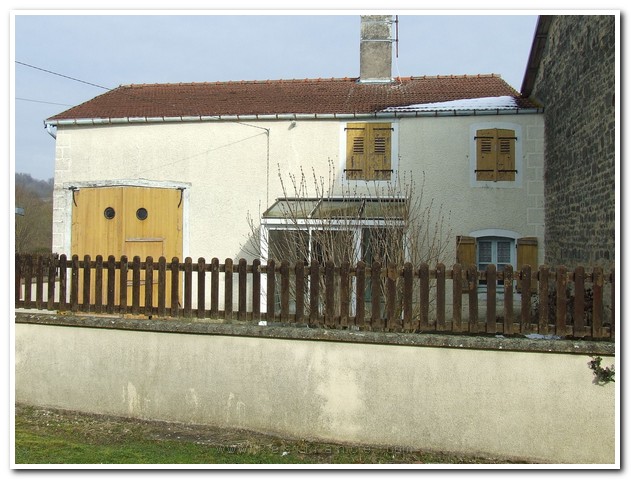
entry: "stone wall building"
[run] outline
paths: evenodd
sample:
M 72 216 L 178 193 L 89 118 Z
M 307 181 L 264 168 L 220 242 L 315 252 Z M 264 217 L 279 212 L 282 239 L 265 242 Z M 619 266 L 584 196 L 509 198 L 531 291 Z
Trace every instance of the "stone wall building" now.
M 544 170 L 545 192 L 545 262 L 552 266 L 563 264 L 571 268 L 579 265 L 613 267 L 615 259 L 615 227 L 616 89 L 616 15 L 564 15 L 560 16 L 540 16 L 521 93 L 541 104 L 545 110 L 545 163 Z

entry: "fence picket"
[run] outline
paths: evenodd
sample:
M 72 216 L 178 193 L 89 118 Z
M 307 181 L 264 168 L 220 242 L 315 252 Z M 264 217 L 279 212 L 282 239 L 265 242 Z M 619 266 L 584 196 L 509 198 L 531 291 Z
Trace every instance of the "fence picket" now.
M 275 278 L 276 274 L 275 263 L 274 259 L 270 259 L 267 264 L 266 274 L 267 286 L 267 312 L 266 319 L 269 321 L 274 321 L 275 317 L 275 289 L 276 285 Z
M 94 301 L 95 307 L 95 312 L 99 313 L 103 313 L 103 259 L 102 255 L 97 255 L 95 261 L 95 297 Z
M 509 335 L 513 333 L 513 323 L 514 319 L 513 302 L 513 269 L 511 265 L 505 265 L 503 273 L 504 275 L 504 309 L 503 313 L 504 317 L 504 334 Z
M 422 263 L 419 268 L 419 285 L 420 321 L 419 329 L 422 331 L 429 329 L 429 267 L 427 263 Z
M 371 272 L 371 307 L 371 325 L 372 329 L 382 329 L 383 327 L 381 320 L 381 266 L 380 262 L 376 261 L 372 263 Z
M 469 325 L 469 332 L 474 333 L 478 332 L 478 271 L 476 265 L 473 264 L 469 266 L 467 274 L 468 286 L 469 317 L 468 327 Z
M 548 266 L 542 265 L 539 269 L 538 295 L 539 309 L 539 315 L 538 319 L 539 325 L 539 333 L 544 335 L 548 333 L 549 328 L 548 324 L 549 312 L 549 279 L 550 271 Z
M 166 267 L 166 259 L 164 256 L 160 256 L 158 263 L 158 290 L 157 313 L 160 318 L 166 316 L 166 298 L 167 294 L 166 289 L 167 282 Z
M 205 305 L 206 301 L 205 295 L 206 293 L 206 266 L 204 258 L 200 257 L 197 263 L 197 318 L 201 319 L 205 317 L 206 313 Z
M 573 336 L 576 337 L 581 338 L 585 336 L 585 271 L 584 267 L 580 266 L 574 270 L 574 297 L 573 320 Z
M 147 256 L 145 262 L 145 292 L 144 307 L 145 315 L 150 316 L 153 314 L 153 257 Z
M 341 263 L 340 272 L 340 319 L 339 323 L 342 328 L 347 327 L 349 322 L 350 294 L 350 262 L 345 261 Z
M 357 265 L 355 271 L 355 285 L 356 289 L 355 304 L 355 317 L 354 324 L 359 327 L 364 327 L 366 322 L 365 313 L 365 299 L 366 277 L 366 264 L 361 260 Z
M 56 282 L 57 260 L 56 256 L 48 256 L 48 269 L 47 280 L 48 284 L 47 299 L 47 310 L 54 310 L 55 300 L 55 288 Z
M 492 264 L 486 266 L 487 299 L 486 312 L 486 333 L 496 333 L 496 301 L 497 297 L 496 293 L 497 285 L 497 273 L 496 266 Z
M 179 258 L 177 257 L 173 257 L 171 263 L 171 299 L 170 312 L 172 317 L 177 317 L 179 314 L 180 305 L 179 294 L 180 275 L 179 273 L 180 269 Z
M 115 310 L 115 271 L 116 273 L 115 257 L 109 254 L 107 264 L 107 301 L 106 312 L 109 314 L 113 314 Z
M 557 294 L 556 311 L 556 335 L 561 336 L 566 336 L 566 298 L 565 294 L 567 287 L 567 268 L 564 266 L 560 266 L 556 274 L 556 290 Z
M 119 280 L 120 292 L 120 304 L 119 309 L 120 313 L 127 313 L 128 307 L 128 276 L 129 264 L 127 256 L 123 255 L 120 261 L 120 276 Z
M 305 306 L 305 268 L 304 262 L 298 261 L 295 265 L 294 272 L 295 270 L 295 312 L 294 321 L 301 324 L 304 320 Z
M 261 310 L 260 306 L 261 294 L 261 263 L 259 259 L 254 259 L 252 266 L 252 308 L 253 318 L 256 322 L 261 319 Z
M 520 333 L 525 334 L 530 333 L 531 299 L 531 294 L 532 274 L 530 265 L 525 265 L 522 267 L 521 278 L 521 305 L 520 328 Z
M 247 262 L 245 258 L 240 258 L 238 265 L 238 317 L 237 315 L 238 320 L 242 321 L 246 320 L 247 316 Z
M 36 280 L 36 309 L 43 309 L 43 298 L 44 276 L 44 257 L 40 255 L 35 262 L 36 268 L 35 276 Z
M 408 331 L 412 330 L 413 308 L 413 267 L 411 263 L 407 262 L 404 264 L 403 275 L 403 330 Z
M 592 283 L 593 299 L 592 334 L 591 336 L 595 338 L 600 338 L 604 337 L 602 328 L 603 324 L 603 287 L 604 283 L 603 270 L 600 266 L 593 269 L 593 285 Z
M 436 309 L 437 313 L 436 328 L 439 331 L 446 331 L 445 307 L 446 303 L 446 294 L 445 279 L 446 273 L 444 264 L 439 263 L 436 268 Z
M 283 260 L 280 265 L 281 285 L 280 292 L 281 310 L 280 314 L 281 318 L 281 322 L 289 322 L 289 311 L 290 289 L 289 263 L 287 260 Z
M 309 272 L 310 280 L 309 288 L 310 290 L 309 306 L 310 310 L 309 315 L 309 325 L 319 325 L 320 321 L 319 322 L 320 294 L 320 269 L 319 262 L 314 259 L 311 263 Z
M 233 284 L 234 276 L 233 278 L 234 268 L 233 261 L 230 257 L 225 260 L 224 271 L 224 315 L 226 320 L 232 320 L 233 314 Z
M 190 318 L 192 315 L 192 299 L 193 283 L 192 276 L 193 266 L 191 257 L 186 257 L 184 264 L 184 305 L 183 314 L 185 318 Z
M 67 257 L 65 254 L 61 254 L 59 258 L 59 309 L 62 313 L 67 310 Z
M 452 332 L 461 332 L 462 330 L 462 268 L 460 264 L 454 264 L 452 270 L 452 291 L 453 303 L 452 326 Z
M 211 318 L 216 319 L 219 317 L 219 287 L 220 279 L 219 281 L 220 268 L 219 259 L 215 257 L 211 259 L 211 265 L 210 269 L 211 273 L 211 301 L 210 314 Z
M 75 312 L 79 311 L 79 298 L 78 300 L 79 292 L 79 258 L 76 254 L 72 256 L 71 277 L 71 288 L 70 295 L 71 311 Z

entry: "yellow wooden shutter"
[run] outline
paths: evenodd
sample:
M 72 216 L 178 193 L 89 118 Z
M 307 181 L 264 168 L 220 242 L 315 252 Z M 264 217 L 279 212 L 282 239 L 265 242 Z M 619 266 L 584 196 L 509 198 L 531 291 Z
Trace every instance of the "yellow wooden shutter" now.
M 391 139 L 392 125 L 389 123 L 372 123 L 367 125 L 369 133 L 368 137 L 371 148 L 367 161 L 367 179 L 387 180 L 391 178 Z
M 477 247 L 475 238 L 466 236 L 457 236 L 456 239 L 457 243 L 456 252 L 456 262 L 461 265 L 463 272 L 466 272 L 471 265 L 476 265 L 476 251 Z M 465 287 L 462 291 L 463 294 L 467 294 L 469 289 Z M 468 278 L 466 274 L 464 278 Z
M 483 129 L 476 132 L 476 179 L 479 181 L 496 181 L 497 156 L 497 150 L 496 146 L 497 136 L 497 129 Z
M 356 180 L 365 178 L 366 173 L 367 153 L 367 143 L 368 137 L 367 124 L 363 123 L 349 123 L 346 127 L 346 167 L 345 171 L 347 180 Z
M 499 129 L 497 131 L 497 168 L 498 172 L 497 177 L 498 181 L 515 181 L 515 133 L 513 130 Z
M 516 245 L 517 253 L 517 271 L 520 271 L 524 265 L 530 265 L 532 274 L 531 281 L 531 291 L 536 293 L 537 287 L 536 274 L 538 270 L 538 242 L 536 237 L 525 237 L 523 238 L 517 239 Z M 517 291 L 522 292 L 519 278 L 517 281 Z
M 457 236 L 456 261 L 458 263 L 465 269 L 472 265 L 476 265 L 476 240 L 474 237 L 462 236 Z

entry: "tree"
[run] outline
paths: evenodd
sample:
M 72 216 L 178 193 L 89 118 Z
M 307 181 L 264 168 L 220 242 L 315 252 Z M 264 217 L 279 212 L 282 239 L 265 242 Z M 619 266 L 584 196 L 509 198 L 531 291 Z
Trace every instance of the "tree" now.
M 252 239 L 250 253 L 265 260 L 274 259 L 277 264 L 284 260 L 294 265 L 298 262 L 309 264 L 315 260 L 322 266 L 331 261 L 337 269 L 345 264 L 353 266 L 364 261 L 369 269 L 375 261 L 384 269 L 395 267 L 398 271 L 408 261 L 416 268 L 423 263 L 435 265 L 441 261 L 450 243 L 451 232 L 441 206 L 436 206 L 433 199 L 423 197 L 424 177 L 418 185 L 410 175 L 396 176 L 389 182 L 368 182 L 360 187 L 354 182 L 353 186 L 336 181 L 335 168 L 330 164 L 328 178 L 318 177 L 314 171 L 309 179 L 302 169 L 299 176 L 289 174 L 286 181 L 280 169 L 278 174 L 283 194 L 263 216 L 261 228 L 257 219 L 249 217 Z M 369 304 L 372 286 L 367 284 L 365 299 Z M 397 292 L 402 295 L 402 279 L 397 279 Z M 379 286 L 385 294 L 386 282 L 384 278 Z
M 52 199 L 46 198 L 42 199 L 32 190 L 21 184 L 16 184 L 15 191 L 15 204 L 17 208 L 23 209 L 23 215 L 15 214 L 15 253 L 21 253 L 40 254 L 51 253 L 52 239 Z

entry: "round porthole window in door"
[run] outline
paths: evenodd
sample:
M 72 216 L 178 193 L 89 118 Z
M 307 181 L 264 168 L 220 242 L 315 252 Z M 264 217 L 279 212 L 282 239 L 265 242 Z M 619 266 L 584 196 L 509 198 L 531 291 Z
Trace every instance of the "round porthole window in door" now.
M 104 215 L 106 219 L 110 220 L 114 218 L 115 216 L 115 212 L 114 208 L 110 207 L 107 207 L 104 211 Z
M 136 211 L 136 217 L 140 220 L 146 220 L 148 216 L 148 212 L 147 211 L 143 206 Z

